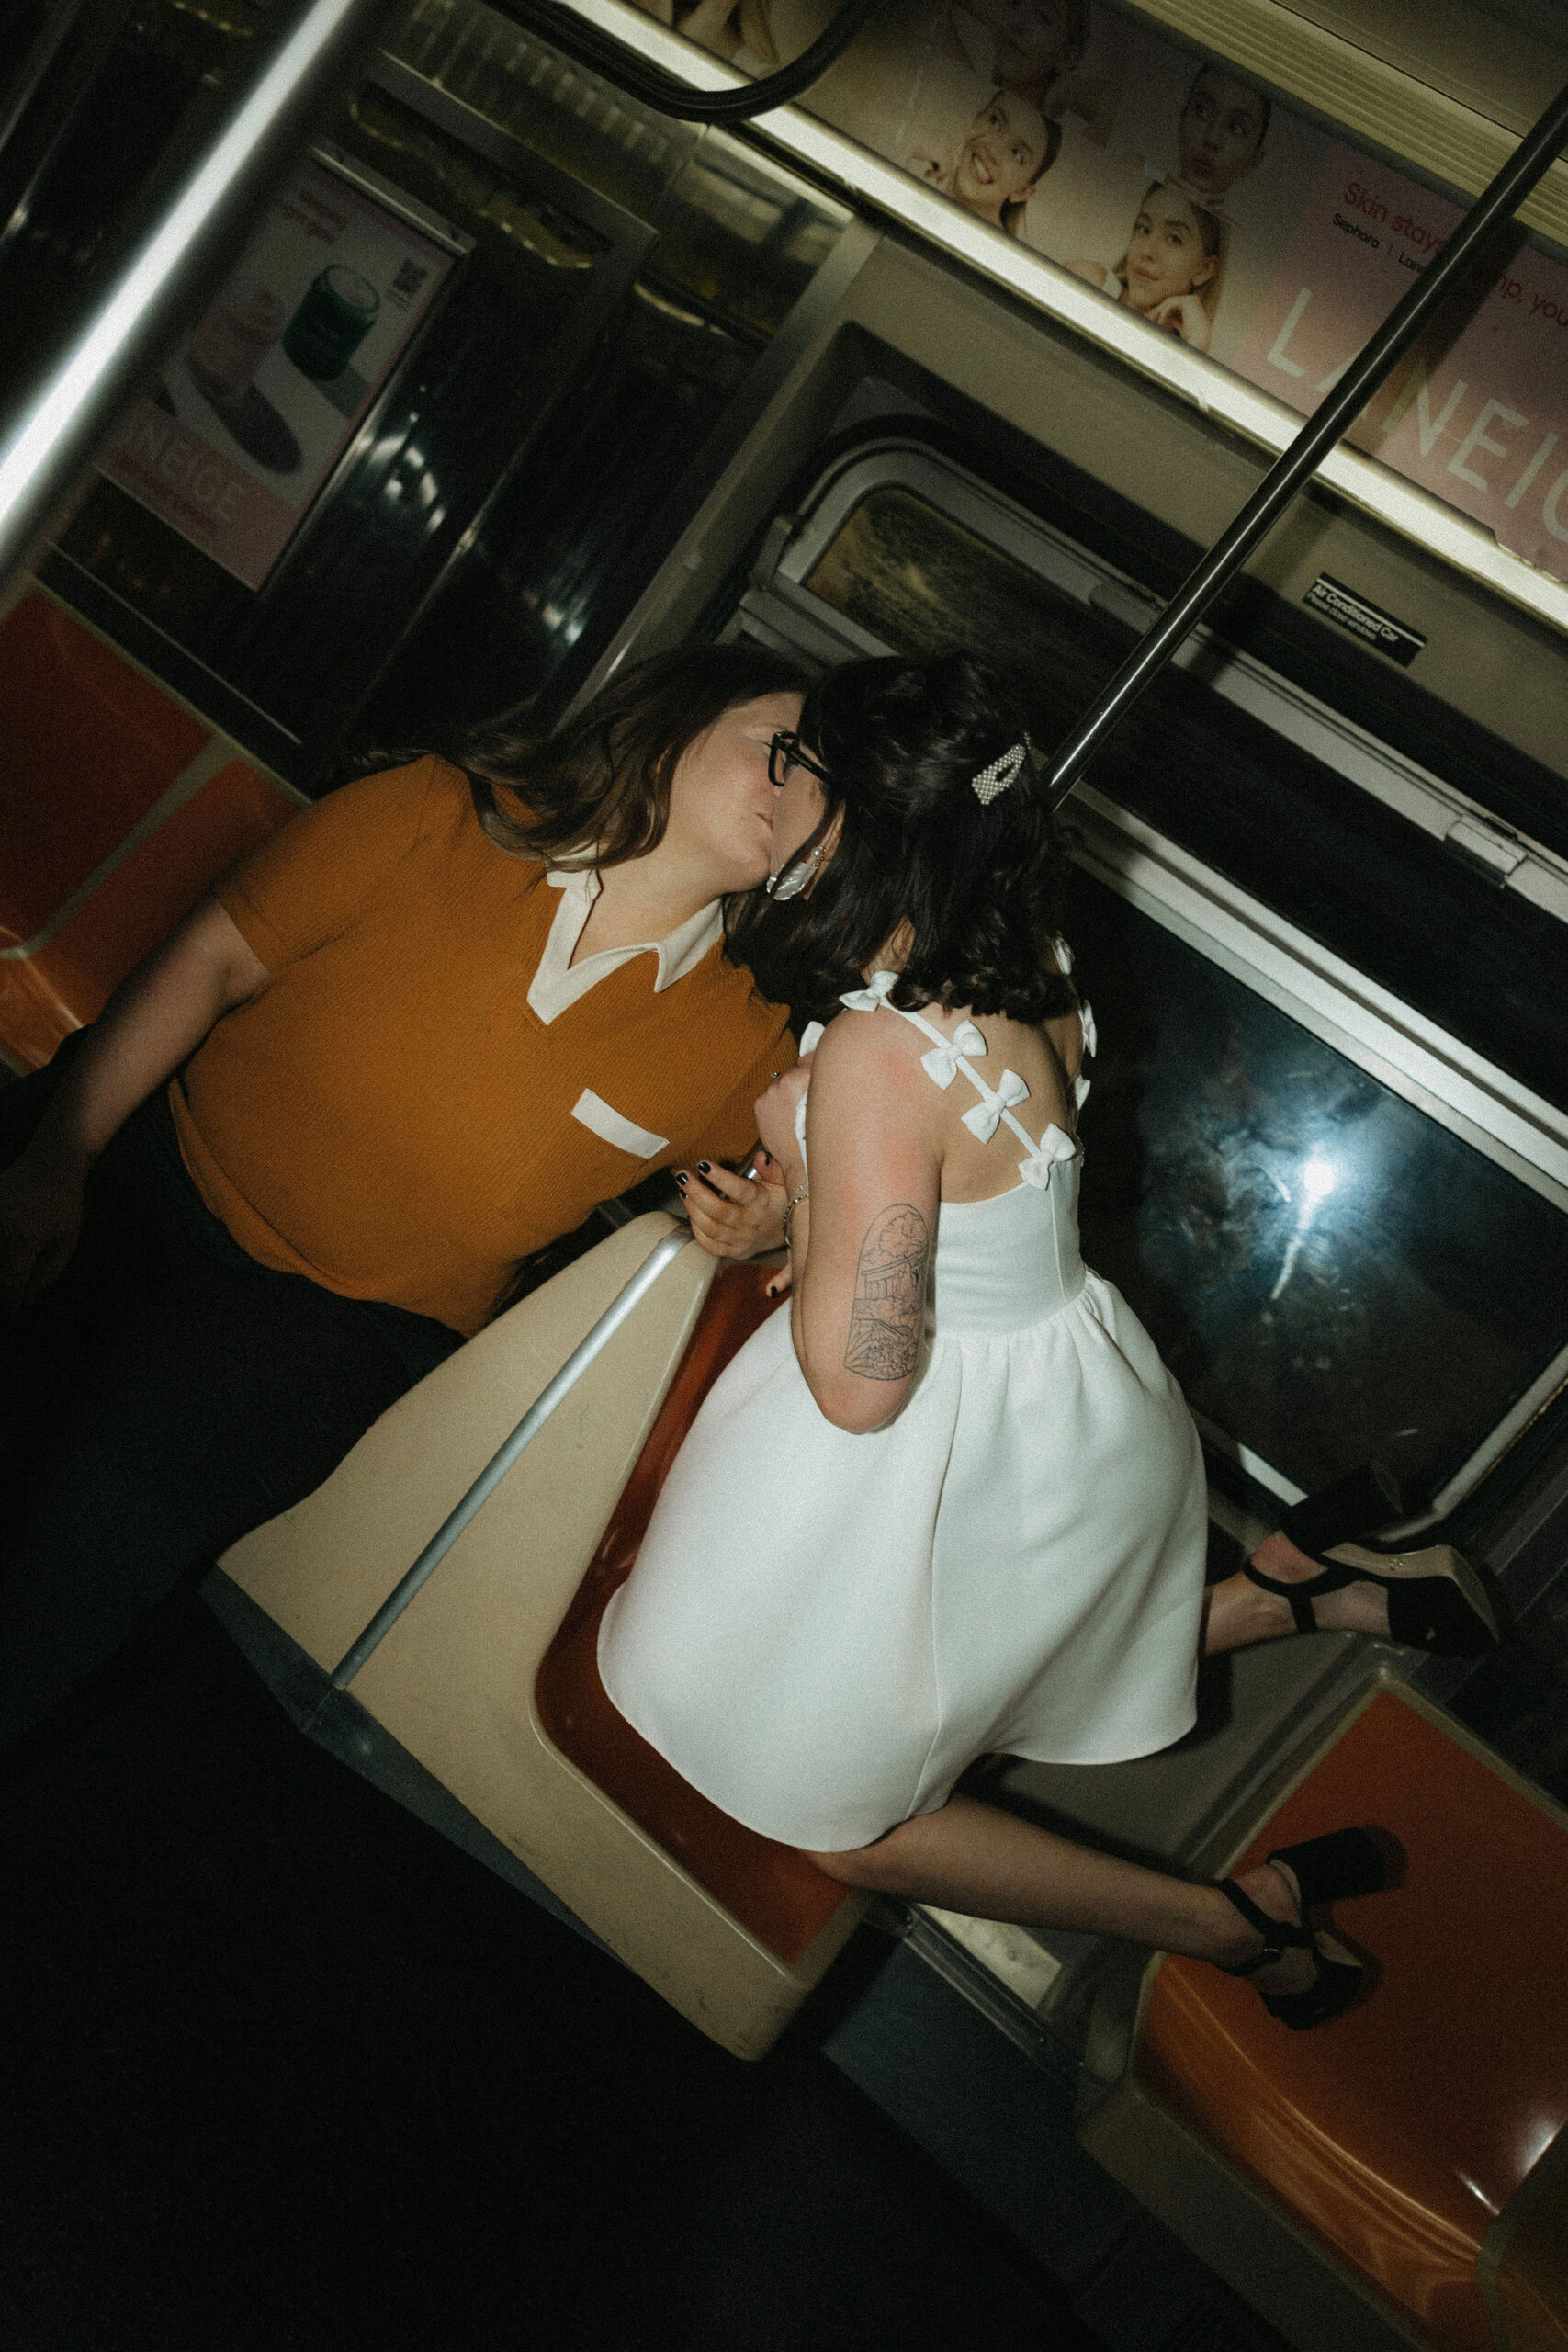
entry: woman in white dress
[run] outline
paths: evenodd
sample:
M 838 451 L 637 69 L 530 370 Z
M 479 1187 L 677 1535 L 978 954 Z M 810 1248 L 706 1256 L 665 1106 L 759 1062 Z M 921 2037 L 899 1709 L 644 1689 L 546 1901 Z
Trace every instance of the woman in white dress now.
M 1205 1492 L 1199 1444 L 1178 1387 L 1121 1294 L 1082 1265 L 1077 1238 L 1079 1068 L 1094 1033 L 1058 935 L 1063 865 L 1028 735 L 996 684 L 968 658 L 852 662 L 812 688 L 797 734 L 774 739 L 776 900 L 790 896 L 796 1003 L 838 1012 L 814 1053 L 759 1102 L 760 1132 L 789 1187 L 793 1298 L 744 1348 L 711 1392 L 669 1477 L 631 1578 L 606 1612 L 599 1652 L 605 1689 L 630 1723 L 713 1803 L 850 1883 L 1021 1924 L 1117 1933 L 1250 1973 L 1287 2023 L 1314 2024 L 1346 2006 L 1360 1984 L 1355 1962 L 1303 1926 L 1305 1905 L 1382 1884 L 1380 1849 L 1359 1830 L 1300 1848 L 1221 1887 L 1190 1884 L 1078 1846 L 953 1790 L 964 1769 L 990 1750 L 1055 1761 L 1108 1762 L 1163 1747 L 1190 1728 L 1204 1617 Z M 1319 1564 L 1274 1538 L 1269 1590 L 1237 1576 L 1211 1597 L 1206 1646 L 1217 1650 L 1292 1628 L 1283 1587 Z M 1375 1624 L 1382 1591 L 1344 1567 L 1319 1622 Z

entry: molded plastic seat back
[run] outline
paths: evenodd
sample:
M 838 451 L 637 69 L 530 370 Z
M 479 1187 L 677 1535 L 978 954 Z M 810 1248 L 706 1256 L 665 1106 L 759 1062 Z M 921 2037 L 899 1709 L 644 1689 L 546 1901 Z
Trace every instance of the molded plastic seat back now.
M 595 1557 L 690 1343 L 715 1279 L 715 1263 L 694 1245 L 680 1252 L 544 1427 L 349 1686 L 352 1697 L 632 1967 L 701 2029 L 741 2056 L 761 2055 L 846 1939 L 864 1906 L 826 1880 L 820 1923 L 803 1950 L 788 1926 L 801 1917 L 798 1883 L 785 1890 L 791 1908 L 775 1929 L 765 1910 L 749 1926 L 682 1860 L 602 1789 L 584 1764 L 592 1738 L 570 1760 L 549 1736 L 535 1697 L 540 1667 Z M 384 1415 L 316 1494 L 234 1546 L 222 1570 L 325 1670 L 335 1665 L 535 1398 L 674 1223 L 657 1212 L 627 1226 L 500 1318 Z M 744 1850 L 770 1844 L 729 1822 L 730 1890 L 749 1874 Z
M 845 1900 L 842 1885 L 826 1876 L 796 1849 L 747 1831 L 694 1788 L 633 1729 L 610 1701 L 597 1668 L 598 1634 L 608 1600 L 632 1570 L 662 1484 L 707 1391 L 740 1346 L 778 1306 L 764 1300 L 766 1273 L 753 1265 L 719 1268 L 681 1364 L 589 1569 L 542 1664 L 535 1690 L 539 1720 L 558 1747 L 784 1961 L 797 1962 L 811 1949 Z
M 166 936 L 215 879 L 297 811 L 299 797 L 238 755 L 236 748 L 42 593 L 26 593 L 0 620 L 0 764 L 5 775 L 7 855 L 0 887 L 0 1056 L 24 1069 L 46 1062 L 64 1035 L 96 1017 L 111 990 L 140 958 Z
M 1568 1819 L 1453 1724 L 1404 1690 L 1385 1686 L 1357 1709 L 1232 1865 L 1247 1868 L 1271 1850 L 1352 1823 L 1390 1831 L 1408 1857 L 1403 1886 L 1335 1907 L 1335 1923 L 1352 1948 L 1362 1938 L 1378 1972 L 1371 1996 L 1331 2025 L 1299 2034 L 1270 2018 L 1252 1987 L 1194 1961 L 1169 1958 L 1153 1967 L 1129 2078 L 1084 2130 L 1088 2145 L 1133 2185 L 1167 2118 L 1368 2299 L 1359 2335 L 1263 2304 L 1273 2322 L 1302 2345 L 1385 2343 L 1373 2312 L 1391 2321 L 1394 2336 L 1450 2352 L 1489 2352 L 1496 2342 L 1483 2291 L 1488 2235 L 1568 2120 L 1568 2007 L 1562 1981 L 1568 1945 Z M 1548 2308 L 1545 2259 L 1527 2233 L 1515 2257 L 1518 2299 Z M 1128 2165 L 1136 2132 L 1145 2153 Z

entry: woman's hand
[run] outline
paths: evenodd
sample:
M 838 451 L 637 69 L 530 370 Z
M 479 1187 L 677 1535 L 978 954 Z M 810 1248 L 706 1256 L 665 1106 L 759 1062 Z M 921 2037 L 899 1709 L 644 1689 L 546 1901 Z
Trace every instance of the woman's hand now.
M 755 1103 L 759 1135 L 765 1148 L 778 1166 L 781 1178 L 791 1188 L 798 1182 L 804 1156 L 795 1131 L 796 1112 L 808 1089 L 813 1057 L 808 1055 L 775 1079 Z
M 713 1163 L 699 1162 L 695 1170 L 674 1170 L 674 1179 L 686 1204 L 694 1236 L 705 1250 L 717 1258 L 745 1260 L 783 1247 L 783 1215 L 786 1195 L 779 1170 L 766 1151 L 753 1155 L 758 1172 L 750 1181 Z
M 1194 292 L 1168 298 L 1148 313 L 1154 324 L 1176 335 L 1197 350 L 1207 351 L 1212 323 L 1201 300 Z
M 81 1226 L 86 1162 L 33 1148 L 0 1174 L 0 1306 L 14 1312 L 59 1278 L 74 1250 Z

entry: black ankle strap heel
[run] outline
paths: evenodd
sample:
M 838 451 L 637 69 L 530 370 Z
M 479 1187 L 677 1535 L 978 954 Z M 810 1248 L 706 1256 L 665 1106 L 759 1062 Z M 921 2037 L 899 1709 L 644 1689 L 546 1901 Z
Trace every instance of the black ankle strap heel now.
M 1225 1973 L 1239 1977 L 1249 1976 L 1279 1961 L 1289 1949 L 1316 1949 L 1314 1937 L 1306 1927 L 1276 1918 L 1265 1913 L 1235 1881 L 1227 1878 L 1218 1883 L 1219 1890 L 1263 1939 L 1261 1950 L 1251 1959 L 1234 1963 L 1215 1962 Z M 1273 1999 L 1264 1995 L 1266 2005 L 1273 2011 Z
M 1270 2015 L 1294 2030 L 1304 2030 L 1330 2021 L 1353 2005 L 1363 1985 L 1366 1971 L 1359 1964 L 1337 1961 L 1325 1954 L 1305 1921 L 1305 1912 L 1315 1905 L 1384 1891 L 1388 1871 L 1382 1846 L 1363 1829 L 1345 1829 L 1269 1853 L 1268 1861 L 1292 1871 L 1299 1889 L 1300 1915 L 1295 1922 L 1270 1917 L 1233 1879 L 1219 1881 L 1219 1890 L 1262 1939 L 1262 1950 L 1250 1960 L 1235 1964 L 1216 1963 L 1231 1975 L 1247 1977 L 1280 1960 L 1290 1950 L 1310 1950 L 1317 1973 L 1314 1984 L 1292 1995 L 1259 1995 Z
M 1359 1582 L 1377 1585 L 1387 1593 L 1390 1637 L 1404 1645 L 1448 1656 L 1483 1656 L 1501 1638 L 1496 1614 L 1484 1588 L 1469 1563 L 1451 1552 L 1454 1573 L 1399 1577 L 1322 1557 L 1328 1547 L 1373 1534 L 1400 1513 L 1399 1491 L 1389 1474 L 1374 1461 L 1292 1506 L 1280 1519 L 1280 1532 L 1322 1567 L 1317 1577 L 1292 1582 L 1272 1577 L 1248 1562 L 1244 1572 L 1251 1583 L 1286 1600 L 1299 1634 L 1317 1631 L 1314 1600 Z
M 1267 1858 L 1269 1864 L 1285 1866 L 1295 1876 L 1303 1905 L 1309 1908 L 1341 1899 L 1350 1899 L 1384 1892 L 1388 1884 L 1388 1863 L 1384 1844 L 1365 1828 L 1344 1828 L 1270 1853 Z
M 1292 1506 L 1281 1517 L 1279 1532 L 1310 1557 L 1322 1561 L 1320 1576 L 1295 1583 L 1279 1579 L 1248 1564 L 1244 1572 L 1252 1583 L 1287 1600 L 1298 1633 L 1308 1634 L 1318 1630 L 1313 1600 L 1361 1579 L 1358 1570 L 1321 1559 L 1330 1546 L 1371 1532 L 1397 1516 L 1401 1502 L 1395 1482 L 1379 1464 L 1371 1461 Z
M 1382 1464 L 1372 1460 L 1313 1493 L 1287 1510 L 1280 1522 L 1280 1531 L 1304 1553 L 1314 1557 L 1335 1544 L 1374 1533 L 1400 1517 L 1403 1500 L 1396 1482 Z

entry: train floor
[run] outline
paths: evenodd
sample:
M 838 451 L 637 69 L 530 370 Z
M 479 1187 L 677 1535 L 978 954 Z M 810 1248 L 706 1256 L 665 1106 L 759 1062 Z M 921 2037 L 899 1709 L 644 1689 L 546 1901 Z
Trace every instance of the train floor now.
M 917 1973 L 893 2013 L 953 2078 L 922 2090 L 851 1985 L 755 2067 L 716 2051 L 622 1969 L 307 1743 L 274 1703 L 193 1592 L 174 1599 L 76 1710 L 7 1765 L 4 1785 L 0 2340 L 13 2352 L 491 2352 L 515 2346 L 728 2352 L 819 2352 L 889 2342 L 906 2352 L 994 2342 L 1053 2352 L 1261 2352 L 1280 2343 L 1082 2154 L 1047 2096 L 1016 2126 L 1050 2198 L 1062 2261 L 1052 2268 L 942 2167 L 941 2129 L 980 2126 L 993 2030 L 890 1939 L 875 1940 Z M 947 2118 L 921 2147 L 923 2098 Z

